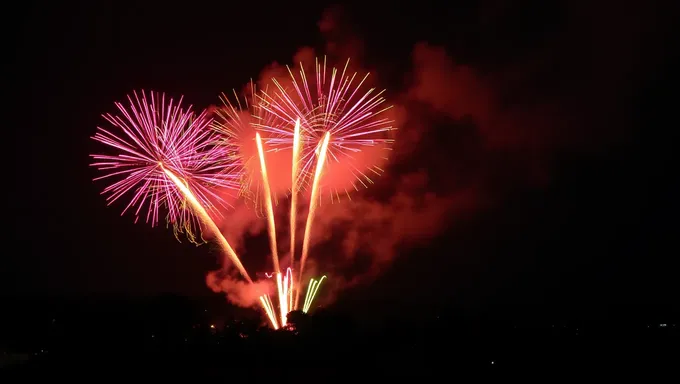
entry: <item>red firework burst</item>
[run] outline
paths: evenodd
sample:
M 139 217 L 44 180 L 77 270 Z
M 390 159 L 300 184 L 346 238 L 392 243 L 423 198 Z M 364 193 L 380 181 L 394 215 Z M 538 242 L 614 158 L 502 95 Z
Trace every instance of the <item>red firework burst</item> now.
M 301 147 L 300 167 L 303 187 L 309 186 L 322 140 L 326 133 L 330 133 L 331 139 L 328 145 L 328 166 L 331 173 L 343 173 L 348 176 L 355 190 L 360 185 L 366 187 L 372 183 L 371 175 L 379 175 L 383 171 L 374 161 L 386 157 L 386 151 L 370 160 L 361 153 L 370 148 L 389 150 L 393 142 L 391 131 L 395 130 L 392 119 L 385 113 L 392 107 L 385 105 L 384 91 L 378 91 L 374 88 L 364 89 L 368 73 L 362 78 L 358 77 L 356 72 L 350 75 L 347 71 L 349 63 L 349 59 L 341 73 L 335 68 L 327 71 L 326 58 L 322 63 L 316 60 L 314 77 L 309 79 L 301 63 L 298 77 L 288 68 L 290 78 L 285 83 L 272 79 L 275 85 L 271 91 L 262 91 L 259 96 L 260 108 L 272 115 L 274 119 L 257 123 L 257 127 L 261 132 L 267 146 L 274 149 L 292 148 L 295 122 L 299 118 L 301 122 Z M 339 198 L 338 189 L 332 186 L 331 195 Z
M 233 153 L 239 157 L 239 161 L 243 166 L 244 170 L 241 174 L 241 185 L 240 194 L 248 201 L 253 201 L 257 214 L 263 216 L 264 212 L 262 202 L 262 181 L 259 175 L 259 161 L 254 140 L 257 126 L 263 125 L 267 126 L 277 124 L 278 118 L 267 111 L 257 102 L 257 89 L 255 83 L 251 81 L 249 87 L 241 97 L 233 90 L 233 103 L 228 95 L 223 93 L 219 98 L 223 105 L 214 109 L 214 118 L 211 124 L 212 128 L 223 138 L 223 142 L 229 147 L 234 149 Z

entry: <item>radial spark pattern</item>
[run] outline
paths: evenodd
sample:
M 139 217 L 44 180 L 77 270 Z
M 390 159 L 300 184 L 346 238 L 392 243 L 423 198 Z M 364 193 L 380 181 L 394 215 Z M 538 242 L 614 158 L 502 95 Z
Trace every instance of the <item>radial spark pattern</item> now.
M 295 121 L 299 118 L 301 122 L 301 153 L 300 164 L 302 187 L 306 188 L 310 186 L 321 142 L 327 132 L 333 137 L 328 146 L 329 171 L 335 175 L 342 174 L 350 180 L 351 188 L 366 187 L 373 183 L 372 177 L 381 174 L 383 170 L 376 164 L 376 160 L 385 159 L 393 141 L 390 131 L 394 130 L 393 121 L 386 112 L 391 108 L 385 104 L 384 92 L 365 86 L 368 74 L 362 77 L 347 72 L 349 59 L 341 72 L 335 68 L 327 69 L 326 58 L 322 62 L 316 61 L 313 77 L 308 77 L 301 63 L 298 76 L 289 68 L 290 79 L 281 81 L 272 79 L 275 86 L 259 93 L 258 100 L 261 109 L 269 113 L 272 117 L 256 124 L 267 146 L 276 149 L 293 147 Z M 330 187 L 331 198 L 339 198 L 340 188 L 349 196 L 348 187 L 342 187 Z M 378 154 L 372 153 L 369 157 L 362 153 L 369 149 L 386 150 Z
M 239 158 L 239 162 L 243 164 L 244 170 L 241 174 L 241 181 L 239 193 L 246 201 L 253 203 L 256 213 L 263 218 L 266 214 L 263 196 L 263 181 L 260 176 L 260 162 L 254 141 L 255 137 L 256 127 L 275 125 L 281 120 L 262 107 L 257 95 L 258 91 L 255 84 L 252 80 L 246 93 L 240 96 L 233 90 L 233 95 L 221 94 L 220 99 L 222 105 L 214 109 L 214 118 L 210 125 L 222 138 L 220 142 L 224 142 L 230 150 Z M 277 148 L 267 148 L 266 152 L 279 150 Z M 272 197 L 275 203 L 278 202 L 276 193 Z
M 229 205 L 224 199 L 225 190 L 235 191 L 239 188 L 242 171 L 233 147 L 218 141 L 218 135 L 209 126 L 211 121 L 205 112 L 196 115 L 190 107 L 182 108 L 182 97 L 176 102 L 163 94 L 140 91 L 128 96 L 128 104 L 116 103 L 117 113 L 103 115 L 109 127 L 99 127 L 93 139 L 108 146 L 110 153 L 90 155 L 95 161 L 91 164 L 104 174 L 94 180 L 111 180 L 111 182 L 102 192 L 110 205 L 126 196 L 129 200 L 122 212 L 134 211 L 135 221 L 142 218 L 153 226 L 159 223 L 163 206 L 167 209 L 167 221 L 179 232 L 185 232 L 192 242 L 202 241 L 200 235 L 200 222 L 188 206 L 186 199 L 164 170 L 169 170 L 183 182 L 210 215 L 220 215 L 220 208 Z

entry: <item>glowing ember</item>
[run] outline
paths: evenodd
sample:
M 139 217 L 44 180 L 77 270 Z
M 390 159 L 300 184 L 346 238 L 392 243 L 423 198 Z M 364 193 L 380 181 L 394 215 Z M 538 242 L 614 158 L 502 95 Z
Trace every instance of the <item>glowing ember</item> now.
M 269 295 L 261 295 L 260 298 L 261 303 L 269 320 L 271 324 L 274 329 L 278 329 L 279 327 L 276 317 L 275 311 Z
M 133 209 L 137 220 L 142 216 L 153 226 L 160 222 L 161 207 L 167 207 L 167 221 L 172 224 L 176 234 L 185 233 L 192 242 L 203 242 L 201 232 L 208 230 L 246 281 L 253 283 L 238 256 L 216 224 L 215 219 L 228 204 L 224 200 L 224 191 L 232 191 L 257 202 L 255 207 L 262 208 L 266 219 L 274 272 L 265 276 L 275 279 L 278 310 L 267 293 L 258 297 L 272 328 L 278 329 L 286 326 L 288 313 L 299 308 L 300 289 L 308 256 L 315 215 L 321 199 L 321 189 L 331 188 L 331 197 L 340 198 L 331 181 L 338 171 L 350 176 L 352 185 L 372 183 L 368 173 L 380 174 L 382 170 L 364 157 L 360 166 L 359 159 L 367 148 L 390 149 L 392 121 L 386 116 L 382 91 L 376 93 L 374 88 L 361 91 L 368 75 L 357 81 L 356 73 L 348 76 L 349 59 L 341 73 L 335 68 L 328 71 L 325 58 L 322 64 L 316 61 L 315 76 L 309 80 L 301 63 L 298 78 L 289 68 L 290 86 L 273 79 L 273 89 L 258 92 L 251 81 L 251 95 L 245 99 L 245 112 L 237 96 L 238 109 L 223 95 L 224 108 L 216 110 L 216 122 L 205 111 L 196 115 L 188 108 L 181 108 L 182 98 L 177 103 L 158 93 L 128 95 L 129 106 L 117 102 L 118 115 L 104 115 L 111 128 L 99 128 L 93 139 L 114 149 L 116 153 L 91 155 L 96 161 L 91 165 L 107 173 L 97 179 L 116 179 L 103 191 L 110 205 L 127 194 L 131 197 L 123 212 Z M 287 187 L 287 174 L 281 186 L 280 169 L 274 168 L 267 172 L 267 160 L 277 166 L 276 151 L 291 149 L 290 265 L 281 273 L 274 212 L 275 192 Z M 296 226 L 299 193 L 306 189 L 310 191 L 310 203 L 305 224 L 300 261 L 295 274 Z M 317 280 L 311 278 L 301 311 L 308 313 L 325 276 Z M 255 152 L 249 148 L 254 136 L 259 162 L 255 163 Z M 265 158 L 266 146 L 274 158 Z M 258 183 L 255 194 L 251 190 L 255 179 Z M 246 166 L 260 169 L 246 172 Z

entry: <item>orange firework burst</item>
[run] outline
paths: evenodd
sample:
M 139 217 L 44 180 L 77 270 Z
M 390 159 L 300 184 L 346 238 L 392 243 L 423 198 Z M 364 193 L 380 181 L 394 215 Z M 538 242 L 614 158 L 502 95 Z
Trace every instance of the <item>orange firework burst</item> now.
M 223 93 L 220 98 L 222 105 L 213 111 L 214 117 L 211 123 L 211 128 L 221 135 L 226 146 L 237 146 L 236 152 L 240 162 L 246 171 L 241 174 L 240 196 L 254 205 L 256 213 L 261 217 L 266 216 L 266 200 L 264 200 L 264 181 L 259 175 L 261 171 L 261 160 L 259 160 L 259 150 L 255 144 L 256 127 L 262 125 L 272 125 L 277 124 L 278 118 L 262 108 L 257 96 L 258 91 L 255 83 L 251 81 L 246 93 L 241 97 L 233 90 L 233 98 Z M 275 172 L 277 179 L 273 181 L 273 188 L 277 191 L 283 183 L 279 178 L 279 172 Z M 268 148 L 269 156 L 276 156 L 277 149 Z M 274 204 L 278 204 L 277 193 L 272 194 Z
M 328 132 L 332 138 L 328 144 L 328 172 L 333 176 L 325 180 L 323 188 L 328 191 L 332 200 L 339 199 L 341 190 L 349 197 L 349 187 L 358 190 L 359 186 L 367 187 L 374 182 L 371 177 L 384 172 L 375 162 L 385 159 L 393 141 L 391 131 L 396 129 L 387 113 L 391 107 L 385 105 L 384 90 L 379 92 L 374 88 L 364 89 L 368 74 L 361 78 L 355 73 L 348 73 L 349 59 L 340 73 L 337 68 L 328 69 L 325 57 L 322 63 L 316 60 L 314 77 L 309 78 L 301 62 L 298 77 L 288 68 L 290 78 L 285 83 L 272 78 L 274 89 L 261 91 L 259 95 L 260 109 L 268 112 L 270 118 L 258 123 L 258 127 L 267 146 L 275 150 L 292 148 L 295 141 L 294 127 L 297 120 L 301 120 L 301 150 L 300 157 L 301 185 L 308 189 L 313 181 L 314 169 L 324 137 Z

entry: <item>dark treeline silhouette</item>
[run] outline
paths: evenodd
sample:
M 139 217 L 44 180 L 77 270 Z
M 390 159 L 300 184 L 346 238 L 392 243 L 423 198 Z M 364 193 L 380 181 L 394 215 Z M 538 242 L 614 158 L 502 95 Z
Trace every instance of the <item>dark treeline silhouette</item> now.
M 91 377 L 95 375 L 128 375 L 149 374 L 155 377 L 172 377 L 179 374 L 220 378 L 248 377 L 253 380 L 337 377 L 361 377 L 367 374 L 380 374 L 384 377 L 479 374 L 501 374 L 506 372 L 543 371 L 583 372 L 617 370 L 621 368 L 660 369 L 674 366 L 678 323 L 628 323 L 623 319 L 585 323 L 565 322 L 521 323 L 504 321 L 501 317 L 469 316 L 445 309 L 385 317 L 382 321 L 362 322 L 361 318 L 317 307 L 311 315 L 298 312 L 289 313 L 290 329 L 277 332 L 263 326 L 256 312 L 227 307 L 223 302 L 193 300 L 171 295 L 146 299 L 48 300 L 4 300 L 0 342 L 3 375 L 54 377 Z

